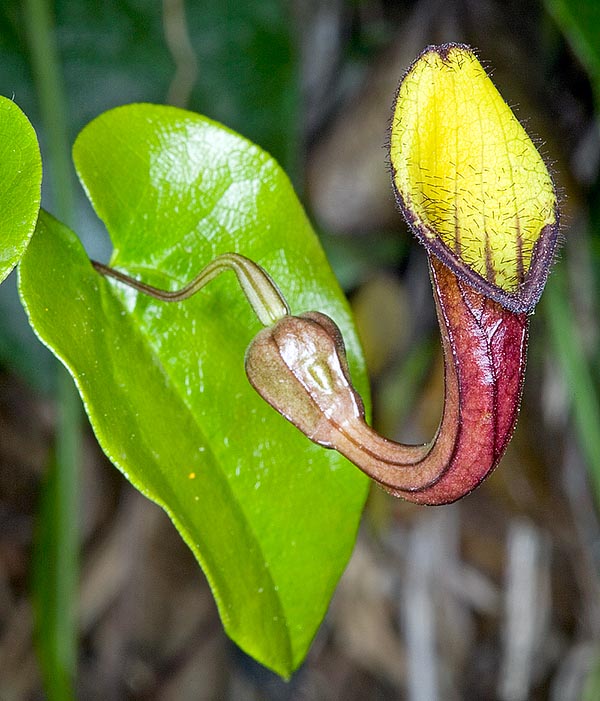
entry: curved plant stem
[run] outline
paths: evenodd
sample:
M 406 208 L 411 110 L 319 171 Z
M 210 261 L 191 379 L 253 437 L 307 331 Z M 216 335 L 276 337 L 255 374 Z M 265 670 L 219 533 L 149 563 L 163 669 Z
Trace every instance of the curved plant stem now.
M 222 272 L 229 270 L 234 272 L 242 289 L 259 320 L 265 326 L 269 326 L 290 313 L 287 303 L 275 283 L 265 270 L 249 259 L 237 253 L 225 253 L 217 257 L 210 263 L 188 284 L 179 290 L 167 291 L 143 283 L 117 270 L 96 261 L 91 261 L 96 270 L 106 276 L 111 277 L 137 290 L 162 301 L 171 302 L 182 301 L 192 296 Z
M 79 484 L 78 473 L 80 446 L 80 401 L 70 376 L 62 367 L 57 366 L 57 388 L 58 418 L 56 433 L 55 458 L 49 467 L 49 474 L 41 499 L 39 531 L 35 555 L 34 595 L 37 605 L 37 633 L 40 658 L 48 699 L 73 699 L 77 660 L 77 632 L 76 609 L 78 577 L 79 520 L 78 515 Z M 32 65 L 45 132 L 57 214 L 65 222 L 72 220 L 72 173 L 70 167 L 64 96 L 57 49 L 54 37 L 49 0 L 28 0 L 24 5 Z
M 339 451 L 392 494 L 417 502 L 429 504 L 448 503 L 462 497 L 476 487 L 498 463 L 512 434 L 517 417 L 525 366 L 528 326 L 527 315 L 510 312 L 461 281 L 444 265 L 432 257 L 430 264 L 445 361 L 445 402 L 440 426 L 432 442 L 426 445 L 404 445 L 381 436 L 366 423 L 361 399 L 352 387 L 339 330 L 327 316 L 314 312 L 282 320 L 274 328 L 261 331 L 247 352 L 246 368 L 249 379 L 260 395 L 315 442 Z

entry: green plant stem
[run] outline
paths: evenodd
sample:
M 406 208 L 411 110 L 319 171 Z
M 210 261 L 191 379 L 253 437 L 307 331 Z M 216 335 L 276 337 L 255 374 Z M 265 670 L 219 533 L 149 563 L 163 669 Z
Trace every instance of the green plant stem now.
M 545 291 L 544 308 L 548 322 L 551 340 L 557 358 L 560 364 L 569 392 L 576 431 L 587 463 L 590 477 L 595 491 L 597 502 L 600 503 L 600 434 L 598 430 L 600 423 L 600 407 L 590 368 L 574 323 L 570 305 L 565 272 L 562 265 L 557 265 Z
M 79 534 L 78 529 L 78 467 L 80 448 L 80 404 L 73 383 L 62 366 L 58 371 L 57 396 L 59 411 L 56 438 L 56 458 L 49 478 L 39 525 L 42 536 L 37 547 L 45 540 L 43 533 L 53 534 L 52 547 L 41 557 L 49 568 L 34 580 L 34 594 L 38 604 L 38 643 L 48 699 L 73 699 L 73 687 L 76 674 L 77 644 L 76 606 L 77 599 Z M 36 84 L 41 116 L 46 137 L 48 170 L 51 177 L 56 215 L 68 224 L 72 218 L 73 194 L 64 92 L 49 0 L 26 0 L 24 7 L 30 45 L 31 64 Z M 49 602 L 56 610 L 46 610 Z
M 248 301 L 259 320 L 265 326 L 270 326 L 285 316 L 290 314 L 289 306 L 275 283 L 265 270 L 255 262 L 239 254 L 233 253 L 226 253 L 220 255 L 204 267 L 192 281 L 179 290 L 171 291 L 163 290 L 149 285 L 96 261 L 91 261 L 94 268 L 101 273 L 146 294 L 165 302 L 180 302 L 192 296 L 222 272 L 228 270 L 233 271 Z
M 73 199 L 72 176 L 64 94 L 51 13 L 50 0 L 26 0 L 24 5 L 30 45 L 30 55 L 44 130 L 46 136 L 45 143 L 47 150 L 46 169 L 50 171 L 56 216 L 68 224 L 73 212 Z

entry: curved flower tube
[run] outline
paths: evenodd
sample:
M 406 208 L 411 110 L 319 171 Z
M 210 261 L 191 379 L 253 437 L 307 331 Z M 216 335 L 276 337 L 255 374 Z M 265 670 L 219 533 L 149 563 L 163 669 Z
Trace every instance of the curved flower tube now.
M 341 332 L 331 319 L 318 311 L 294 316 L 269 275 L 255 263 L 234 252 L 218 257 L 181 291 L 164 292 L 95 262 L 98 271 L 164 301 L 181 301 L 196 292 L 223 270 L 232 269 L 264 328 L 249 345 L 245 361 L 248 380 L 267 402 L 317 444 L 338 450 L 390 493 L 421 504 L 443 504 L 457 500 L 474 489 L 498 464 L 512 435 L 518 415 L 526 361 L 528 317 L 540 297 L 556 247 L 558 216 L 553 184 L 541 157 L 468 46 L 452 44 L 427 48 L 411 66 L 399 87 L 390 134 L 390 158 L 395 195 L 406 219 L 427 250 L 445 363 L 445 391 L 443 415 L 435 438 L 427 445 L 402 445 L 380 435 L 365 422 L 363 401 L 352 386 Z
M 508 312 L 458 279 L 439 261 L 431 259 L 431 275 L 441 332 L 445 364 L 445 397 L 442 418 L 436 435 L 430 444 L 419 446 L 397 443 L 381 436 L 365 423 L 363 402 L 351 384 L 341 333 L 330 318 L 317 312 L 310 312 L 299 317 L 288 316 L 258 334 L 247 351 L 246 369 L 249 380 L 262 397 L 316 443 L 339 451 L 392 494 L 418 503 L 439 504 L 452 502 L 473 490 L 498 463 L 512 434 L 516 420 L 524 375 L 528 328 L 527 315 Z

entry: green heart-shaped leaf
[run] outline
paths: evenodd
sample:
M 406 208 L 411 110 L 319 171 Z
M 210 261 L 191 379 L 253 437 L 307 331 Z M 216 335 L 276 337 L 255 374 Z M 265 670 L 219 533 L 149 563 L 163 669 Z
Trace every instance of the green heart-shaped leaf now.
M 6 278 L 21 257 L 33 233 L 40 208 L 42 169 L 40 153 L 36 135 L 31 124 L 17 105 L 6 97 L 0 97 L 0 162 L 1 166 L 0 191 L 0 283 Z
M 262 401 L 250 387 L 244 373 L 244 350 L 260 327 L 231 274 L 223 275 L 189 300 L 174 304 L 163 303 L 103 279 L 93 270 L 76 236 L 45 213 L 20 268 L 20 290 L 33 327 L 73 374 L 102 448 L 135 486 L 166 510 L 201 564 L 211 584 L 226 631 L 247 652 L 285 677 L 300 664 L 323 616 L 333 590 L 351 551 L 368 484 L 363 475 L 337 454 L 315 446 Z M 134 105 L 106 112 L 83 130 L 73 147 L 77 170 L 96 210 L 106 224 L 114 243 L 113 265 L 162 288 L 179 288 L 220 252 L 239 251 L 264 266 L 280 286 L 294 313 L 317 308 L 337 319 L 347 340 L 353 373 L 362 392 L 366 390 L 363 364 L 348 308 L 287 177 L 268 155 L 241 137 L 201 116 L 169 107 Z

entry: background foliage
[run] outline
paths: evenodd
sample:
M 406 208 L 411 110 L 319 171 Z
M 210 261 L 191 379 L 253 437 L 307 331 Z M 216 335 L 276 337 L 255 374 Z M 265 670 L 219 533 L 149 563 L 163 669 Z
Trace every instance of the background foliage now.
M 502 93 L 540 142 L 563 194 L 563 250 L 533 324 L 529 368 L 521 419 L 511 448 L 498 471 L 481 489 L 458 504 L 437 511 L 412 507 L 373 491 L 356 553 L 308 660 L 287 686 L 241 655 L 224 637 L 208 590 L 194 562 L 160 511 L 133 493 L 105 460 L 86 429 L 80 512 L 82 573 L 79 606 L 78 691 L 81 698 L 384 699 L 562 699 L 597 698 L 600 631 L 597 482 L 600 466 L 597 417 L 600 374 L 597 303 L 600 274 L 600 142 L 597 119 L 599 20 L 595 2 L 468 0 L 257 2 L 238 3 L 119 0 L 103 3 L 57 0 L 53 10 L 64 80 L 70 141 L 85 123 L 107 108 L 132 101 L 176 102 L 223 121 L 272 152 L 291 171 L 355 308 L 375 389 L 375 418 L 381 431 L 408 441 L 429 439 L 437 421 L 441 388 L 436 332 L 422 253 L 409 237 L 393 205 L 383 147 L 393 92 L 404 69 L 428 42 L 465 41 L 478 48 Z M 29 331 L 9 280 L 0 289 L 0 524 L 0 698 L 39 698 L 41 681 L 33 646 L 30 588 L 31 552 L 40 488 L 57 422 L 49 358 Z M 0 93 L 15 99 L 37 128 L 46 160 L 49 133 L 42 131 L 22 3 L 10 0 L 0 9 Z M 107 259 L 109 242 L 80 193 L 73 222 L 92 256 Z M 51 212 L 57 197 L 46 182 L 43 199 Z

